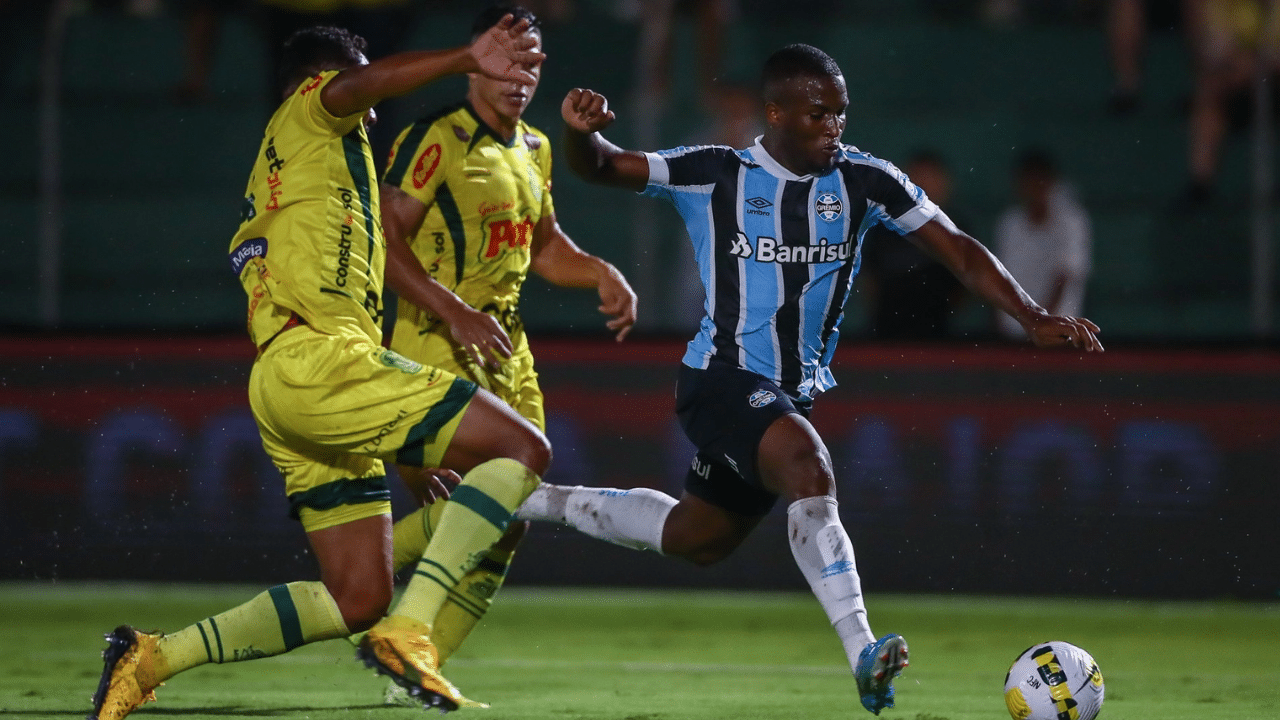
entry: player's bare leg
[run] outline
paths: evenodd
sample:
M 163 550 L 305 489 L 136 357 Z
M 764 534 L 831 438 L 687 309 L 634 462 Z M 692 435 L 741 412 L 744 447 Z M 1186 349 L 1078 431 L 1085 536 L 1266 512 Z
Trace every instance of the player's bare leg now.
M 391 677 L 425 705 L 447 711 L 469 703 L 439 672 L 440 654 L 430 639 L 433 624 L 456 582 L 474 569 L 486 551 L 504 534 L 512 519 L 512 513 L 537 485 L 550 464 L 551 452 L 545 437 L 531 424 L 487 391 L 478 390 L 465 409 L 439 465 L 466 472 L 462 481 L 440 512 L 439 531 L 433 534 L 398 605 L 361 640 L 358 655 L 366 664 Z
M 733 512 L 709 503 L 686 492 L 671 510 L 663 529 L 663 554 L 684 558 L 700 566 L 711 565 L 723 559 L 735 551 L 758 525 L 764 516 L 749 516 Z
M 168 635 L 139 632 L 124 624 L 107 635 L 103 674 L 93 698 L 93 719 L 120 720 L 143 703 L 155 700 L 154 689 L 176 674 L 201 664 L 243 661 L 277 655 L 306 643 L 350 635 L 351 629 L 366 629 L 384 614 L 391 597 L 390 521 L 388 515 L 375 515 L 311 532 L 308 536 L 321 568 L 322 582 L 296 582 L 273 587 L 241 605 Z
M 809 422 L 798 414 L 788 414 L 775 420 L 761 440 L 758 453 L 759 472 L 764 485 L 788 500 L 788 535 L 793 555 L 841 640 L 855 677 L 863 707 L 876 714 L 894 704 L 893 680 L 908 664 L 908 647 L 900 635 L 888 635 L 877 641 L 870 629 L 851 542 L 840 520 L 830 456 L 823 442 Z

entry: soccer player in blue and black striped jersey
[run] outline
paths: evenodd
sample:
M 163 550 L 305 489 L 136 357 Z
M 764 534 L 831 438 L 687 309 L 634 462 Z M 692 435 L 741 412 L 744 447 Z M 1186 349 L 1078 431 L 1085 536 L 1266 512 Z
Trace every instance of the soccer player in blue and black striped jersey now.
M 677 387 L 677 415 L 697 450 L 681 499 L 653 521 L 661 524 L 662 552 L 705 564 L 719 560 L 738 547 L 780 497 L 786 498 L 792 553 L 844 644 L 864 707 L 875 713 L 893 705 L 893 679 L 907 664 L 907 643 L 897 634 L 876 638 L 869 628 L 851 543 L 839 519 L 830 454 L 807 418 L 813 399 L 836 384 L 829 369 L 846 300 L 859 267 L 861 240 L 878 223 L 906 236 L 947 266 L 970 289 L 1019 321 L 1035 344 L 1101 351 L 1096 325 L 1084 318 L 1053 316 L 1035 303 L 984 246 L 957 228 L 897 167 L 841 142 L 848 102 L 845 80 L 834 59 L 810 45 L 790 45 L 773 54 L 765 63 L 761 86 L 767 130 L 751 147 L 740 150 L 722 146 L 684 147 L 652 154 L 622 150 L 599 135 L 615 119 L 604 97 L 589 90 L 573 89 L 563 101 L 564 147 L 571 168 L 587 180 L 640 192 L 672 202 L 686 223 L 706 295 L 700 329 L 685 353 Z

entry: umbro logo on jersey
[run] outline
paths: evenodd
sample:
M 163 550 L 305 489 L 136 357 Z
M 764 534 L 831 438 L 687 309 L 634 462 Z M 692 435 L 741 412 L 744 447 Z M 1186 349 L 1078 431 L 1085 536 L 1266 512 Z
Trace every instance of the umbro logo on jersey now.
M 833 222 L 839 218 L 843 212 L 843 208 L 842 203 L 839 197 L 832 193 L 823 193 L 817 196 L 814 207 L 815 212 L 821 219 L 827 222 Z
M 758 390 L 751 395 L 748 399 L 749 404 L 754 408 L 760 408 L 772 403 L 777 399 L 776 393 L 766 390 Z
M 748 214 L 764 216 L 768 216 L 772 213 L 765 209 L 773 206 L 772 202 L 762 197 L 753 197 L 745 201 L 747 205 L 751 206 L 744 211 Z

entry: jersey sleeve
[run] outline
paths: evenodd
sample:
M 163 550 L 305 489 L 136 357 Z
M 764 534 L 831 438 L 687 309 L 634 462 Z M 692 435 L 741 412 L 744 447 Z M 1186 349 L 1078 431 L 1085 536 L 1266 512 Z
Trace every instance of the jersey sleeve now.
M 340 72 L 332 70 L 321 73 L 301 83 L 297 91 L 302 100 L 303 111 L 306 121 L 319 131 L 332 133 L 339 136 L 345 135 L 357 127 L 364 117 L 364 111 L 342 118 L 336 117 L 324 105 L 321 99 L 322 91 Z
M 683 190 L 713 185 L 723 168 L 728 156 L 734 154 L 733 149 L 726 146 L 681 147 L 645 154 L 649 167 L 648 183 L 642 194 L 674 201 L 675 195 Z
M 868 177 L 867 197 L 883 211 L 881 222 L 888 228 L 903 235 L 913 232 L 935 217 L 939 211 L 938 206 L 896 166 L 886 161 L 876 161 Z
M 391 153 L 383 182 L 396 187 L 428 206 L 434 202 L 436 193 L 446 174 L 447 160 L 451 146 L 442 132 L 442 122 L 424 123 L 420 122 L 407 127 L 396 140 Z

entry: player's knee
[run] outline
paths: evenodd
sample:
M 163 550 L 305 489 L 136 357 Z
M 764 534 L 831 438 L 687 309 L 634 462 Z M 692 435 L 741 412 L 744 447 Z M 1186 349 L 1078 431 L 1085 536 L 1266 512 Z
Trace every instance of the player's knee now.
M 539 432 L 530 432 L 525 434 L 520 446 L 514 454 L 512 458 L 520 462 L 540 477 L 544 477 L 551 466 L 553 455 L 551 446 L 545 435 Z
M 727 557 L 733 550 L 710 545 L 692 549 L 686 552 L 682 557 L 697 566 L 704 567 L 714 565 Z
M 663 532 L 663 551 L 664 555 L 679 557 L 701 567 L 711 566 L 729 556 L 738 544 L 722 537 L 676 531 Z
M 357 583 L 349 584 L 342 588 L 329 588 L 331 593 L 350 632 L 360 632 L 370 628 L 386 615 L 392 600 L 392 589 L 391 582 L 362 585 Z
M 798 453 L 788 458 L 779 474 L 780 481 L 773 484 L 781 490 L 780 494 L 789 502 L 804 498 L 830 495 L 834 497 L 835 491 L 834 477 L 830 465 L 820 452 Z

